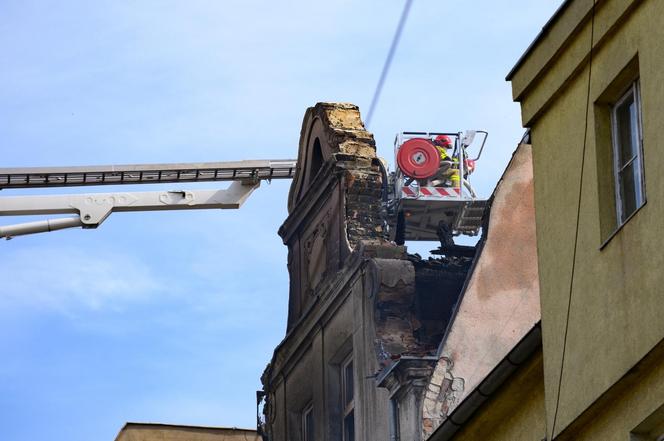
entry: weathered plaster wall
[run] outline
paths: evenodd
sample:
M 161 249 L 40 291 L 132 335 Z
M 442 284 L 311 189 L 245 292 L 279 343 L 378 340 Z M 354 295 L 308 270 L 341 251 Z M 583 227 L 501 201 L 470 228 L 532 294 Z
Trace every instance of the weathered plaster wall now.
M 362 423 L 361 431 L 356 432 L 358 440 L 389 440 L 389 393 L 387 389 L 377 387 L 376 377 L 389 360 L 389 356 L 374 324 L 378 321 L 376 305 L 381 292 L 389 291 L 398 286 L 406 292 L 414 290 L 414 273 L 412 266 L 408 267 L 409 262 L 398 259 L 399 254 L 369 260 L 362 281 L 362 287 L 355 299 L 355 315 L 357 323 L 364 323 L 363 327 L 356 334 L 355 347 L 360 348 L 356 355 L 364 372 L 364 377 L 359 379 L 357 390 L 358 395 L 362 397 L 359 401 L 362 418 Z M 396 269 L 401 270 L 384 278 L 389 269 Z
M 375 291 L 370 293 L 373 300 L 371 307 L 373 311 L 373 321 L 375 328 L 375 352 L 383 366 L 387 366 L 391 362 L 391 358 L 416 350 L 419 346 L 414 333 L 413 324 L 415 320 L 413 308 L 415 297 L 415 271 L 413 266 L 408 260 L 382 259 L 372 259 L 368 266 L 368 272 L 372 278 L 372 284 L 376 284 Z
M 439 359 L 431 380 L 424 403 L 424 431 L 430 434 L 441 422 L 487 375 L 540 319 L 540 313 L 533 197 L 532 153 L 530 145 L 521 144 L 517 149 L 494 193 L 484 246 L 468 281 L 455 317 L 439 353 Z

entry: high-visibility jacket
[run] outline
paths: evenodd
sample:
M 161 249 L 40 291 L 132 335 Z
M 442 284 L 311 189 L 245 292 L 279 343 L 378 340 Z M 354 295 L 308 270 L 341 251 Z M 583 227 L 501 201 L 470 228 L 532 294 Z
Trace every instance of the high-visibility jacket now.
M 447 149 L 446 149 L 442 147 L 436 146 L 436 148 L 438 151 L 440 156 L 440 160 L 443 161 L 452 161 L 453 159 L 447 153 Z
M 460 175 L 458 165 L 458 159 L 452 157 L 447 153 L 447 149 L 437 146 L 440 156 L 440 161 L 448 161 L 452 163 L 451 167 L 447 172 L 447 177 L 453 187 L 458 187 L 460 182 Z

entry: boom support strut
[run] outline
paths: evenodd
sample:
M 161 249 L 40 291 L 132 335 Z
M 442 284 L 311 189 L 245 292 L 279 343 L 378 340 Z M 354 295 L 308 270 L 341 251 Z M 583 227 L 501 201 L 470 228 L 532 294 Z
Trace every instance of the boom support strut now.
M 250 183 L 235 181 L 227 189 L 217 190 L 156 191 L 146 192 L 106 193 L 37 196 L 16 196 L 0 198 L 0 216 L 59 214 L 73 213 L 79 215 L 75 217 L 52 219 L 0 227 L 0 237 L 9 239 L 15 236 L 76 227 L 95 228 L 100 224 L 113 212 L 202 209 L 238 209 L 254 190 L 259 187 L 260 182 Z

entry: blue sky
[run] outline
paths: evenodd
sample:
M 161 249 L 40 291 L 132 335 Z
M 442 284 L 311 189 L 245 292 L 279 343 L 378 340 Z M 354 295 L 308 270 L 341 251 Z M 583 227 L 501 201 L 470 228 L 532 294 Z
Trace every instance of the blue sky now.
M 113 214 L 98 230 L 73 229 L 0 242 L 0 422 L 6 440 L 112 440 L 126 420 L 245 427 L 255 426 L 255 390 L 260 388 L 259 377 L 285 330 L 287 295 L 286 249 L 275 232 L 286 216 L 287 182 L 275 182 L 256 191 L 241 210 Z M 318 101 L 351 101 L 366 112 L 404 2 L 398 1 L 265 2 L 261 1 L 1 1 L 0 8 L 0 167 L 121 163 L 214 161 L 295 157 L 303 111 Z M 513 102 L 505 75 L 558 6 L 561 0 L 447 1 L 415 0 L 372 124 L 380 154 L 392 162 L 392 141 L 396 131 L 485 129 L 490 132 L 486 153 L 473 177 L 481 195 L 488 196 L 522 134 L 518 105 Z M 106 189 L 55 189 L 47 192 L 113 191 Z M 0 196 L 30 193 L 2 190 Z M 25 219 L 0 218 L 1 225 Z

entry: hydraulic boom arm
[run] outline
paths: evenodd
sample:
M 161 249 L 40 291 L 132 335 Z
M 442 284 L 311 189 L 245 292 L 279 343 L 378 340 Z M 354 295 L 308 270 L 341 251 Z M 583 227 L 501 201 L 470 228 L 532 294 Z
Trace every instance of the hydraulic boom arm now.
M 249 196 L 261 184 L 245 184 L 236 180 L 226 190 L 204 190 L 133 192 L 119 193 L 102 193 L 71 195 L 0 197 L 0 215 L 10 216 L 15 215 L 31 215 L 76 213 L 76 217 L 53 219 L 0 227 L 0 238 L 11 238 L 18 235 L 37 233 L 72 227 L 95 228 L 99 225 L 113 212 L 202 209 L 238 209 Z
M 77 227 L 96 228 L 113 212 L 201 209 L 238 209 L 254 190 L 259 187 L 261 180 L 284 179 L 292 178 L 296 169 L 296 160 L 265 160 L 187 164 L 158 164 L 78 167 L 24 168 L 0 169 L 0 188 L 17 188 L 137 184 L 173 182 L 232 181 L 228 189 L 216 190 L 198 190 L 130 192 L 0 197 L 0 216 L 43 215 L 72 213 L 76 216 L 24 223 L 0 227 L 0 238 L 10 239 L 15 236 Z

